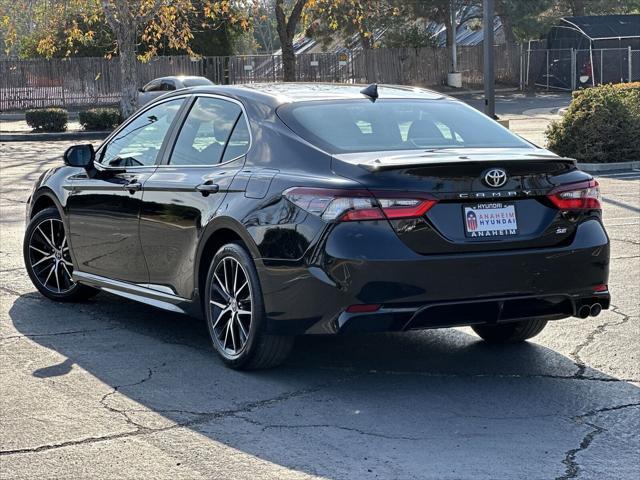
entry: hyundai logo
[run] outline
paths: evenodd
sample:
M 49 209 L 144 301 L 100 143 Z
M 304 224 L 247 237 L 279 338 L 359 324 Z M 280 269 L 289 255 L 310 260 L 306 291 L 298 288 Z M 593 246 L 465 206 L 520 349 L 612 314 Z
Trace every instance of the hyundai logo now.
M 494 188 L 498 188 L 504 185 L 507 181 L 507 175 L 504 169 L 495 168 L 487 171 L 484 176 L 484 180 L 487 185 Z

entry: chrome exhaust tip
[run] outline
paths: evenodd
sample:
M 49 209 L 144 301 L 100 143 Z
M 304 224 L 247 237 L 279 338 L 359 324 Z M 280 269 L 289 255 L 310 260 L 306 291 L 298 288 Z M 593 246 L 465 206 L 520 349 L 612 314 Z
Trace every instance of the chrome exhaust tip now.
M 577 316 L 582 319 L 585 319 L 589 316 L 591 311 L 591 307 L 587 305 L 582 305 L 579 309 L 577 313 Z
M 592 317 L 596 317 L 597 316 L 601 313 L 602 309 L 602 308 L 601 304 L 597 303 L 594 303 L 590 308 L 590 314 Z

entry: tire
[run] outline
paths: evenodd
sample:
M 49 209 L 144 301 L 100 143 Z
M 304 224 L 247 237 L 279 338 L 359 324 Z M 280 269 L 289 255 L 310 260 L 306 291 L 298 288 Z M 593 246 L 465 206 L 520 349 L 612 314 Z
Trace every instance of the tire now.
M 99 290 L 72 281 L 73 266 L 66 238 L 67 233 L 57 208 L 46 208 L 35 215 L 30 221 L 26 230 L 23 245 L 23 254 L 26 270 L 32 282 L 39 292 L 51 300 L 65 302 L 73 302 L 85 300 L 97 294 Z
M 266 318 L 262 292 L 256 268 L 248 252 L 240 244 L 230 243 L 222 247 L 215 255 L 208 271 L 204 301 L 204 307 L 208 328 L 214 348 L 228 367 L 235 369 L 244 370 L 272 368 L 280 364 L 288 357 L 294 342 L 294 337 L 266 334 Z
M 498 344 L 513 343 L 522 342 L 535 336 L 541 332 L 547 324 L 547 320 L 531 319 L 526 320 L 498 325 L 488 325 L 472 326 L 473 330 L 485 341 L 489 343 Z

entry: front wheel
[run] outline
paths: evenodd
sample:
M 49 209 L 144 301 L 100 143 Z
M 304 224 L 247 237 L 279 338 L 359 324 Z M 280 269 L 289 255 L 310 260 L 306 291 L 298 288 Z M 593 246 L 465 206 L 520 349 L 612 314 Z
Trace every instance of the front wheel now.
M 547 320 L 531 319 L 495 325 L 485 325 L 471 326 L 476 334 L 489 343 L 493 343 L 497 344 L 522 342 L 535 336 L 541 332 L 547 324 Z
M 88 299 L 100 291 L 73 281 L 73 265 L 64 224 L 56 208 L 46 208 L 35 215 L 31 220 L 26 230 L 23 247 L 23 254 L 27 272 L 33 284 L 43 295 L 52 300 L 69 302 Z
M 262 369 L 276 366 L 283 362 L 290 352 L 293 345 L 293 337 L 266 334 L 266 322 L 262 292 L 255 266 L 250 256 L 243 247 L 235 243 L 231 243 L 222 247 L 216 254 L 212 262 L 208 273 L 204 306 L 210 335 L 215 349 L 228 367 L 236 369 Z

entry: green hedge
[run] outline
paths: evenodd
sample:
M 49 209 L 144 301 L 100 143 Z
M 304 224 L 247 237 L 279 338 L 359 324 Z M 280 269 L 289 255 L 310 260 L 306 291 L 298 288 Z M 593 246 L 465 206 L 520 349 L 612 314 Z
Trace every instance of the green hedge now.
M 640 160 L 640 82 L 631 84 L 605 85 L 574 92 L 571 104 L 562 119 L 551 124 L 546 131 L 549 149 L 560 155 L 577 159 L 579 162 L 592 163 L 604 163 Z
M 44 108 L 40 109 L 30 109 L 25 112 L 25 119 L 27 124 L 32 128 L 37 131 L 61 132 L 67 130 L 68 113 L 65 109 L 59 108 Z
M 117 108 L 95 108 L 79 112 L 79 121 L 85 130 L 110 130 L 116 127 L 122 120 L 120 112 Z

